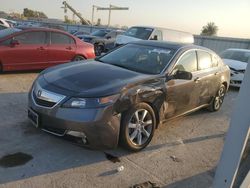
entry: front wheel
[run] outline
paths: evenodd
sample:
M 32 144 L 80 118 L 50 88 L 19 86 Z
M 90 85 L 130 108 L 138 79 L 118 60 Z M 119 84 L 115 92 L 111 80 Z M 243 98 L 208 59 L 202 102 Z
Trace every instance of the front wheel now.
M 126 148 L 133 151 L 138 151 L 144 148 L 149 144 L 152 139 L 156 125 L 156 120 L 155 115 L 153 109 L 147 104 L 145 103 L 141 103 L 136 105 L 129 110 L 123 114 L 121 125 L 120 136 L 120 143 Z
M 216 95 L 213 100 L 208 109 L 213 112 L 214 111 L 218 111 L 221 107 L 224 100 L 224 99 L 226 92 L 226 87 L 223 85 L 221 85 Z

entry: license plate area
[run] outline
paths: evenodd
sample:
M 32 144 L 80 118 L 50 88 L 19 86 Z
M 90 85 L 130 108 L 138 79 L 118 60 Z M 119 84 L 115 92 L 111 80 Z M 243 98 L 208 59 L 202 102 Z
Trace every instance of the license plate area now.
M 39 115 L 31 109 L 29 107 L 28 112 L 28 117 L 32 124 L 37 128 L 39 127 Z

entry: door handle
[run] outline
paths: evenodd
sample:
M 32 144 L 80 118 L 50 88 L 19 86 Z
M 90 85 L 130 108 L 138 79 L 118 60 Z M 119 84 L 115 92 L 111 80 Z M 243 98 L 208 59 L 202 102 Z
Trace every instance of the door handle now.
M 67 50 L 71 50 L 73 49 L 69 46 L 70 47 L 66 47 Z
M 198 77 L 194 79 L 194 82 L 199 82 L 201 79 Z
M 44 47 L 41 47 L 37 48 L 37 50 L 45 50 L 45 48 Z

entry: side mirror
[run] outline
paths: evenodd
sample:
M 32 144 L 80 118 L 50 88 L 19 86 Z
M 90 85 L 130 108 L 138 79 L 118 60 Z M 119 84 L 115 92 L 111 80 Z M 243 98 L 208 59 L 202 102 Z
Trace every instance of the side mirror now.
M 168 80 L 175 79 L 190 80 L 191 80 L 193 76 L 191 72 L 183 71 L 178 70 L 175 74 L 168 76 Z
M 10 46 L 13 47 L 14 47 L 20 44 L 20 42 L 18 40 L 14 39 L 12 41 L 11 39 Z
M 174 78 L 176 79 L 191 80 L 192 78 L 193 77 L 191 72 L 183 71 L 178 71 L 174 74 Z
M 106 39 L 111 39 L 111 36 L 107 36 Z

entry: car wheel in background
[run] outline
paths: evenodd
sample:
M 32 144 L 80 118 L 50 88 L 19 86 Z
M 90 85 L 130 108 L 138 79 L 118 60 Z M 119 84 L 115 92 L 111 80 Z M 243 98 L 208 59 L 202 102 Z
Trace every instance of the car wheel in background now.
M 120 143 L 126 148 L 133 151 L 138 151 L 146 147 L 150 142 L 154 134 L 154 132 L 156 125 L 156 118 L 153 110 L 148 104 L 144 103 L 139 103 L 127 111 L 122 115 L 122 119 L 120 131 Z
M 213 100 L 208 109 L 212 112 L 214 111 L 218 111 L 221 107 L 226 93 L 226 87 L 223 85 L 221 85 L 216 95 Z
M 78 55 L 76 56 L 75 57 L 72 61 L 79 61 L 86 60 L 86 58 L 82 56 Z
M 104 51 L 104 46 L 101 44 L 94 44 L 95 55 L 98 56 L 100 56 Z

